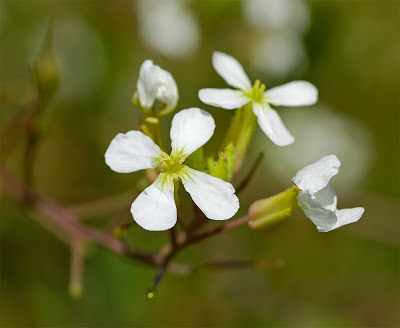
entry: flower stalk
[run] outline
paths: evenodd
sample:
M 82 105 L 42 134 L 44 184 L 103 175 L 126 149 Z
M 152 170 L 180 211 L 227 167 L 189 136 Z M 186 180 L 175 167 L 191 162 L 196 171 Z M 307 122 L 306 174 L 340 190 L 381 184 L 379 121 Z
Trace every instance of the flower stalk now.
M 230 126 L 227 133 L 225 140 L 223 144 L 223 150 L 228 144 L 233 144 L 234 153 L 233 157 L 234 159 L 233 174 L 236 174 L 240 169 L 242 167 L 248 146 L 252 138 L 257 123 L 257 119 L 253 112 L 251 102 L 237 109 L 236 110 Z

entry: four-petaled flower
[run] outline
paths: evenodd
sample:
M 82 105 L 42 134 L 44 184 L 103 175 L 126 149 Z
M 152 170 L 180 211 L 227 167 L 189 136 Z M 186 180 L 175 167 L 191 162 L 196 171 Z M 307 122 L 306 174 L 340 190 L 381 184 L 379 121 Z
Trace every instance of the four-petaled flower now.
M 219 75 L 230 85 L 240 90 L 224 89 L 214 89 L 208 88 L 199 90 L 199 96 L 200 100 L 207 104 L 226 109 L 233 109 L 238 108 L 252 101 L 253 112 L 257 116 L 259 125 L 265 134 L 276 144 L 280 146 L 285 146 L 293 143 L 294 139 L 283 123 L 278 114 L 270 105 L 283 106 L 303 106 L 312 105 L 316 103 L 318 96 L 318 92 L 315 86 L 308 82 L 304 81 L 294 81 L 265 91 L 265 85 L 256 80 L 255 84 L 252 86 L 249 79 L 240 63 L 234 58 L 226 54 L 219 52 L 214 52 L 212 59 L 213 66 Z
M 215 126 L 214 120 L 210 114 L 198 108 L 191 108 L 180 111 L 173 117 L 170 133 L 172 150 L 171 155 L 165 153 L 147 136 L 139 131 L 130 131 L 125 134 L 120 133 L 112 140 L 105 154 L 106 164 L 113 170 L 120 173 L 129 173 L 143 169 L 154 168 L 161 166 L 163 172 L 158 175 L 157 179 L 136 198 L 131 207 L 131 212 L 135 221 L 145 229 L 155 231 L 171 229 L 177 221 L 177 210 L 174 197 L 174 181 L 181 180 L 185 189 L 190 195 L 194 202 L 209 219 L 216 220 L 225 220 L 230 218 L 239 210 L 239 201 L 231 184 L 213 176 L 190 168 L 184 164 L 187 157 L 210 139 L 214 132 Z
M 327 232 L 338 228 L 347 224 L 353 223 L 359 220 L 364 212 L 364 208 L 360 207 L 338 210 L 337 207 L 337 197 L 335 192 L 332 187 L 328 184 L 330 179 L 338 173 L 341 164 L 335 155 L 330 155 L 322 158 L 316 162 L 305 167 L 297 173 L 292 180 L 300 190 L 298 193 L 298 204 L 305 214 L 317 227 L 320 232 Z
M 160 102 L 165 106 L 162 110 L 164 114 L 168 113 L 175 108 L 178 100 L 178 90 L 174 79 L 170 73 L 156 65 L 155 66 L 151 60 L 145 60 L 140 68 L 139 77 L 137 84 L 137 89 L 138 97 L 141 107 L 145 110 L 150 110 L 157 99 Z

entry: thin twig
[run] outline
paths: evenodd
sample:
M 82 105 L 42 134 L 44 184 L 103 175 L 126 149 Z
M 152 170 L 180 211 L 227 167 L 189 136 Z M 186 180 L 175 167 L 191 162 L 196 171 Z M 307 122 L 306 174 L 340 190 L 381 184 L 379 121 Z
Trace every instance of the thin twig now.
M 264 156 L 264 153 L 260 153 L 250 169 L 247 175 L 241 183 L 235 188 L 236 192 L 236 194 L 239 194 L 248 184 L 251 180 L 260 164 Z
M 199 228 L 206 222 L 205 217 L 205 216 L 201 210 L 200 210 L 196 204 L 193 204 L 193 211 L 194 215 L 193 219 L 187 227 L 187 231 L 186 231 L 188 234 L 192 234 L 194 232 Z
M 69 240 L 80 239 L 85 240 L 89 240 L 103 247 L 123 256 L 136 259 L 142 262 L 154 265 L 156 262 L 153 257 L 153 253 L 147 253 L 129 249 L 124 243 L 104 232 L 96 229 L 87 227 L 79 223 L 73 215 L 56 203 L 38 195 L 23 184 L 5 169 L 0 161 L 0 175 L 5 191 L 20 203 L 32 209 L 51 220 L 51 222 L 61 228 L 66 233 Z
M 170 232 L 170 239 L 172 247 L 173 248 L 177 247 L 176 246 L 176 234 L 175 227 L 173 227 L 169 230 Z
M 69 291 L 72 297 L 76 298 L 80 298 L 82 296 L 83 288 L 83 277 L 84 255 L 84 243 L 80 240 L 74 240 L 71 245 L 71 253 L 70 274 Z
M 200 232 L 191 236 L 191 238 L 187 239 L 184 244 L 193 244 L 220 233 L 222 232 L 231 230 L 241 226 L 247 223 L 249 219 L 248 215 L 234 220 L 233 220 L 227 223 L 210 229 L 205 231 Z
M 131 199 L 128 203 L 126 203 L 114 217 L 108 225 L 106 229 L 107 232 L 113 233 L 115 230 L 123 225 L 126 218 L 130 213 L 130 211 L 131 205 L 134 200 L 135 199 Z M 132 218 L 132 224 L 136 223 L 135 222 Z M 132 225 L 127 225 L 126 228 L 128 228 Z
M 27 127 L 29 123 L 33 112 L 35 112 L 38 105 L 37 97 L 30 100 L 31 96 L 21 107 L 15 116 L 7 126 L 2 134 L 0 138 L 0 158 L 4 159 L 5 157 L 10 155 L 13 150 L 17 149 L 16 145 L 22 138 Z
M 185 248 L 190 245 L 197 243 L 203 240 L 223 232 L 231 230 L 241 226 L 247 223 L 249 219 L 249 216 L 245 216 L 229 222 L 212 228 L 208 230 L 202 231 L 191 235 L 184 232 L 180 234 L 176 237 L 176 241 L 175 252 L 179 251 Z M 169 243 L 160 248 L 159 254 L 166 256 L 171 253 L 172 248 L 170 243 Z
M 106 213 L 112 213 L 120 209 L 125 206 L 128 202 L 132 202 L 132 199 L 136 198 L 136 193 L 133 191 L 127 191 L 117 195 L 113 195 L 102 198 L 75 205 L 69 206 L 67 208 L 70 212 L 80 219 L 83 219 L 95 217 L 103 215 Z
M 179 214 L 177 217 L 177 223 L 187 234 L 188 230 L 188 226 L 179 218 Z

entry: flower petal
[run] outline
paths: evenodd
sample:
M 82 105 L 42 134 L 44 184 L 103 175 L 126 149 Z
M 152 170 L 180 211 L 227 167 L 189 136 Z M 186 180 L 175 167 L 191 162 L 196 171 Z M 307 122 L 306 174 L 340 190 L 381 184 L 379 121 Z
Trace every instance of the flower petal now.
M 174 226 L 177 220 L 177 211 L 174 198 L 174 185 L 172 176 L 165 173 L 161 173 L 154 182 L 141 193 L 132 204 L 131 208 L 131 212 L 135 221 L 142 227 L 147 230 L 156 231 L 168 230 Z
M 228 84 L 232 86 L 240 89 L 244 89 L 251 88 L 251 83 L 241 64 L 233 57 L 221 52 L 215 51 L 213 54 L 212 59 L 213 67 L 217 72 Z
M 332 187 L 328 184 L 327 186 L 315 193 L 314 192 L 314 196 L 318 202 L 319 202 L 322 207 L 331 211 L 335 212 L 337 208 L 337 198 L 336 193 Z
M 181 111 L 174 116 L 171 127 L 170 134 L 172 146 L 172 156 L 182 153 L 188 156 L 189 155 L 203 145 L 210 139 L 214 132 L 215 124 L 213 117 L 207 112 L 198 108 L 190 108 Z
M 198 95 L 201 101 L 209 105 L 226 109 L 234 109 L 239 108 L 251 100 L 244 95 L 243 91 L 239 90 L 225 89 L 217 89 L 207 88 L 199 90 Z
M 179 174 L 185 189 L 190 195 L 194 202 L 206 216 L 208 218 L 214 220 L 225 220 L 230 218 L 235 215 L 239 208 L 239 201 L 236 195 L 233 186 L 229 183 L 205 173 L 195 170 L 185 166 Z
M 316 87 L 312 84 L 306 81 L 293 81 L 280 86 L 275 87 L 265 92 L 265 95 L 267 98 L 268 103 L 279 106 L 305 106 L 312 105 L 316 103 L 318 98 L 318 91 Z
M 314 193 L 324 188 L 328 183 L 330 179 L 338 173 L 341 163 L 335 155 L 329 155 L 325 156 L 316 162 L 305 167 L 298 172 L 292 180 L 297 186 L 301 190 L 308 190 L 313 193 Z
M 262 104 L 253 102 L 253 109 L 254 113 L 258 118 L 258 123 L 263 131 L 276 145 L 281 146 L 285 146 L 289 145 L 293 143 L 295 139 L 286 128 L 283 123 L 277 112 L 269 107 L 267 104 Z
M 356 207 L 356 208 L 337 210 L 336 212 L 337 218 L 337 222 L 333 228 L 331 230 L 336 229 L 344 225 L 345 225 L 356 222 L 360 219 L 364 212 L 364 208 L 360 207 Z
M 111 142 L 105 154 L 105 162 L 113 171 L 121 173 L 129 173 L 148 168 L 154 168 L 158 166 L 158 159 L 162 153 L 161 149 L 153 142 L 153 140 L 139 131 L 130 131 L 125 134 L 119 133 Z
M 153 105 L 156 99 L 165 104 L 165 109 L 166 111 L 176 107 L 178 99 L 178 90 L 174 79 L 170 73 L 156 65 L 155 66 L 151 60 L 146 60 L 141 67 L 137 84 L 138 95 L 140 104 L 146 109 L 150 109 Z
M 310 191 L 306 190 L 307 191 L 299 191 L 298 196 L 298 204 L 308 218 L 316 225 L 318 230 L 322 232 L 326 232 L 331 230 L 337 222 L 337 218 L 335 212 L 331 210 L 324 207 Z

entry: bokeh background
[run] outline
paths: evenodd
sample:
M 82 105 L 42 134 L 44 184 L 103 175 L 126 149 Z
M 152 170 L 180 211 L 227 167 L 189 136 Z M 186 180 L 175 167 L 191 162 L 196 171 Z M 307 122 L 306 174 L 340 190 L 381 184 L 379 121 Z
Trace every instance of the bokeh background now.
M 32 90 L 30 67 L 38 53 L 50 20 L 54 21 L 54 48 L 59 60 L 61 72 L 59 88 L 49 108 L 48 126 L 34 166 L 34 177 L 39 191 L 69 206 L 113 195 L 134 193 L 140 181 L 140 173 L 125 175 L 112 172 L 104 163 L 104 153 L 114 134 L 137 128 L 141 114 L 130 105 L 141 63 L 149 58 L 173 74 L 180 92 L 179 109 L 197 106 L 209 111 L 216 119 L 217 130 L 207 149 L 216 150 L 233 112 L 203 105 L 196 95 L 202 87 L 227 87 L 211 66 L 212 51 L 217 50 L 233 55 L 242 63 L 251 79 L 260 78 L 268 88 L 295 79 L 305 79 L 319 87 L 319 103 L 311 108 L 278 108 L 283 120 L 297 141 L 289 147 L 279 148 L 257 129 L 243 171 L 248 168 L 261 151 L 265 154 L 261 167 L 241 197 L 242 214 L 254 200 L 279 192 L 291 184 L 290 180 L 297 170 L 327 154 L 335 153 L 342 162 L 340 173 L 331 181 L 339 196 L 339 207 L 365 206 L 366 211 L 360 222 L 325 234 L 319 232 L 301 211 L 271 229 L 256 232 L 244 227 L 188 249 L 178 260 L 196 264 L 208 260 L 284 258 L 286 266 L 273 270 L 202 271 L 190 276 L 167 275 L 154 299 L 148 300 L 144 293 L 154 274 L 154 270 L 115 256 L 99 248 L 90 247 L 87 251 L 84 275 L 85 294 L 76 301 L 68 295 L 69 249 L 31 219 L 30 213 L 11 201 L 0 188 L 0 256 L 0 327 L 189 327 L 312 327 L 393 327 L 400 325 L 399 276 L 399 176 L 400 2 L 385 0 L 346 1 L 318 0 L 179 1 L 175 0 L 108 1 L 80 0 L 0 0 L 0 130 L 12 120 Z M 133 226 L 127 236 L 135 246 L 155 249 L 167 240 L 166 233 L 150 233 Z M 19 146 L 8 161 L 8 168 L 17 173 L 21 171 L 21 150 Z M 113 214 L 105 210 L 87 223 L 103 227 Z M 172 115 L 162 119 L 166 139 Z

